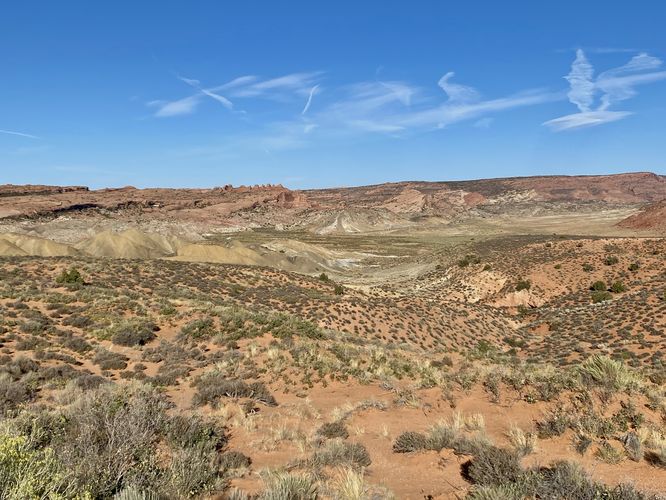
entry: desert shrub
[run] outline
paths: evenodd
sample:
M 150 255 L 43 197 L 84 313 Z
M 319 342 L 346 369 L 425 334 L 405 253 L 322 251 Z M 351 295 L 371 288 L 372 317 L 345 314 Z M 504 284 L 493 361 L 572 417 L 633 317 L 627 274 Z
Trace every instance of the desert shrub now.
M 124 488 L 118 493 L 113 496 L 113 500 L 160 500 L 161 496 L 151 491 L 146 491 L 131 485 Z
M 83 390 L 95 389 L 101 385 L 110 382 L 102 376 L 91 374 L 84 374 L 75 379 L 75 386 Z
M 607 441 L 603 441 L 596 450 L 595 455 L 598 459 L 607 463 L 611 464 L 615 464 L 619 463 L 624 460 L 624 455 L 623 451 L 618 449 L 613 446 Z
M 216 450 L 220 450 L 224 448 L 228 441 L 228 437 L 225 432 L 224 428 L 214 420 L 206 420 L 200 415 L 195 413 L 187 416 L 180 414 L 173 415 L 168 421 L 165 430 L 167 438 L 170 444 L 179 448 L 192 448 L 206 446 Z
M 21 332 L 33 335 L 43 334 L 48 328 L 48 324 L 46 321 L 39 319 L 41 320 L 30 320 L 20 324 L 19 328 Z
M 206 404 L 210 404 L 215 407 L 218 403 L 220 398 L 225 397 L 238 398 L 247 397 L 271 406 L 276 406 L 277 402 L 273 396 L 263 384 L 259 382 L 247 383 L 241 380 L 235 379 L 226 379 L 215 373 L 210 373 L 199 378 L 195 384 L 197 391 L 193 399 L 193 404 L 200 406 Z
M 507 484 L 492 486 L 482 486 L 474 488 L 465 498 L 469 500 L 524 500 L 524 488 L 520 485 L 510 483 L 512 484 Z
M 518 427 L 514 426 L 510 430 L 508 434 L 509 439 L 516 453 L 520 456 L 525 456 L 530 454 L 535 450 L 537 436 L 532 433 L 526 433 Z
M 326 442 L 322 448 L 315 450 L 311 458 L 307 459 L 307 465 L 318 468 L 325 467 L 347 466 L 357 468 L 363 468 L 371 465 L 371 458 L 365 446 L 360 443 L 350 443 L 340 440 L 333 440 Z
M 16 408 L 19 405 L 33 398 L 35 390 L 31 385 L 21 380 L 13 380 L 9 374 L 5 373 L 0 373 L 0 414 L 4 414 L 9 410 Z
M 343 422 L 339 421 L 324 423 L 318 430 L 317 434 L 323 437 L 328 439 L 339 438 L 345 439 L 349 437 L 349 433 L 345 426 Z
M 457 262 L 458 266 L 463 268 L 468 266 L 472 264 L 479 264 L 481 261 L 479 257 L 473 254 L 468 254 Z
M 227 470 L 231 470 L 249 467 L 252 461 L 249 457 L 242 453 L 237 451 L 228 451 L 220 455 L 219 460 L 219 465 L 222 469 Z
M 612 299 L 612 295 L 607 291 L 596 291 L 591 294 L 593 304 L 594 303 L 599 303 Z
M 473 484 L 485 486 L 495 486 L 514 482 L 522 476 L 522 471 L 518 457 L 516 454 L 505 449 L 493 446 L 489 446 L 480 451 L 467 465 L 465 469 L 465 474 Z
M 69 422 L 67 439 L 63 439 L 58 449 L 58 455 L 67 465 L 73 476 L 75 482 L 96 496 L 105 496 L 117 490 L 126 480 L 135 484 L 150 483 L 156 466 L 154 462 L 154 446 L 167 419 L 169 404 L 164 396 L 145 386 L 138 385 L 125 388 L 117 388 L 107 384 L 94 391 L 86 393 L 68 412 Z
M 182 337 L 194 339 L 208 338 L 215 334 L 215 326 L 212 318 L 201 318 L 191 321 L 182 327 L 180 334 Z
M 611 391 L 619 391 L 624 390 L 637 382 L 636 376 L 623 364 L 606 356 L 594 355 L 587 359 L 579 368 L 579 370 L 585 382 L 591 385 L 595 385 Z
M 84 284 L 84 280 L 79 270 L 74 267 L 67 270 L 63 270 L 56 278 L 56 283 L 61 284 L 70 285 L 74 285 L 78 284 L 80 285 Z
M 601 280 L 597 280 L 599 281 L 595 281 L 591 286 L 590 289 L 594 291 L 607 291 L 607 286 L 605 282 Z
M 156 386 L 161 386 L 166 387 L 176 385 L 178 384 L 178 380 L 188 375 L 191 369 L 186 365 L 175 362 L 168 361 L 159 366 L 157 374 L 149 379 L 150 383 Z
M 500 376 L 496 374 L 491 373 L 488 374 L 483 382 L 484 389 L 489 393 L 491 402 L 496 403 L 500 402 Z
M 16 380 L 17 380 L 26 374 L 38 371 L 40 367 L 38 363 L 28 357 L 21 355 L 16 358 L 1 368 L 0 373 L 6 373 Z
M 338 284 L 336 284 L 334 288 L 334 294 L 337 295 L 342 295 L 345 293 L 345 289 L 342 285 Z
M 193 497 L 211 491 L 217 482 L 219 469 L 216 452 L 207 447 L 180 448 L 173 454 L 168 473 L 169 485 L 167 489 L 172 495 L 177 492 L 179 497 Z
M 84 315 L 76 314 L 77 315 L 72 315 L 68 317 L 63 320 L 63 324 L 67 326 L 71 326 L 82 329 L 92 325 L 93 321 L 89 317 Z
M 521 280 L 516 283 L 515 288 L 516 291 L 527 290 L 531 289 L 531 281 L 529 280 Z
M 573 442 L 574 449 L 581 455 L 584 455 L 593 442 L 593 440 L 587 435 L 583 433 L 579 433 L 574 437 Z
M 323 282 L 329 282 L 330 280 L 327 274 L 325 273 L 321 273 L 319 276 L 319 280 Z
M 325 334 L 313 323 L 309 321 L 285 314 L 272 315 L 263 327 L 263 331 L 271 333 L 275 337 L 285 339 L 291 338 L 293 336 L 298 336 L 313 339 L 323 339 Z
M 127 366 L 127 361 L 130 359 L 126 356 L 121 354 L 112 352 L 100 347 L 98 347 L 92 363 L 99 365 L 102 370 L 124 370 Z
M 63 347 L 67 348 L 78 353 L 84 353 L 92 350 L 91 344 L 81 337 L 73 335 L 68 335 L 70 336 L 65 337 L 62 343 Z
M 614 293 L 621 293 L 626 291 L 627 287 L 620 281 L 614 281 L 610 287 L 610 291 Z
M 65 472 L 51 448 L 35 449 L 25 436 L 18 436 L 5 432 L 0 432 L 0 497 L 4 499 L 39 498 L 63 498 L 67 494 L 71 495 L 73 491 L 65 484 Z
M 128 346 L 144 345 L 154 339 L 156 336 L 154 332 L 160 330 L 155 323 L 145 318 L 134 318 L 121 321 L 111 327 L 110 332 L 112 342 L 119 345 Z
M 266 489 L 259 495 L 258 500 L 315 500 L 319 497 L 318 493 L 317 482 L 311 475 L 281 472 L 274 472 L 265 477 Z
M 638 271 L 640 268 L 640 263 L 638 262 L 634 262 L 629 265 L 628 270 L 634 272 Z
M 463 435 L 459 435 L 454 442 L 452 446 L 455 454 L 458 455 L 475 455 L 479 453 L 484 449 L 492 445 L 484 435 L 475 435 L 469 436 Z
M 613 255 L 610 255 L 605 257 L 604 262 L 605 265 L 610 266 L 617 264 L 619 261 L 618 257 Z
M 399 435 L 393 445 L 393 451 L 397 453 L 406 453 L 420 451 L 428 448 L 428 438 L 423 433 L 408 431 Z
M 538 437 L 542 439 L 545 439 L 562 435 L 565 432 L 569 425 L 570 421 L 569 417 L 563 412 L 553 412 L 542 420 L 537 422 L 536 426 Z
M 591 272 L 594 270 L 594 266 L 588 263 L 586 263 L 582 265 L 582 267 L 583 271 L 587 272 Z
M 613 415 L 612 420 L 618 427 L 622 431 L 626 431 L 630 428 L 635 429 L 641 427 L 645 420 L 645 416 L 637 409 L 635 404 L 631 401 L 628 402 L 620 401 L 621 406 L 617 413 Z
M 636 492 L 631 486 L 623 485 L 611 489 L 603 485 L 594 483 L 586 474 L 578 464 L 562 461 L 554 464 L 549 467 L 530 472 L 524 483 L 525 497 L 530 498 L 558 499 L 563 498 L 581 500 L 603 498 L 615 500 L 643 500 L 647 497 Z
M 457 443 L 459 442 L 459 437 L 456 431 L 448 425 L 444 424 L 438 424 L 429 429 L 426 444 L 427 448 L 438 452 L 446 448 L 455 448 Z M 396 440 L 396 446 L 398 443 Z M 395 451 L 395 444 L 394 447 L 394 452 Z

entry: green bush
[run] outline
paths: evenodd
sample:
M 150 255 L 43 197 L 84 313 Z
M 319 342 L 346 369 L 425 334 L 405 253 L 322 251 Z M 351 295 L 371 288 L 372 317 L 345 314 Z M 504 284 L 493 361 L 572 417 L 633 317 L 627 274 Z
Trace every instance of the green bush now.
M 65 472 L 62 466 L 58 461 L 52 448 L 35 449 L 26 437 L 13 435 L 3 431 L 0 435 L 0 497 L 4 499 L 37 498 L 60 498 L 67 494 L 71 495 L 73 492 L 71 487 L 67 487 L 65 480 Z
M 212 318 L 200 318 L 191 321 L 182 327 L 180 334 L 180 336 L 186 338 L 199 339 L 211 337 L 216 333 L 214 323 Z
M 617 264 L 619 261 L 618 257 L 613 255 L 610 255 L 605 257 L 604 262 L 605 265 L 610 266 Z
M 597 281 L 596 281 L 591 285 L 590 289 L 596 291 L 607 291 L 607 286 L 605 282 L 600 280 L 599 280 Z
M 612 299 L 612 294 L 607 291 L 596 291 L 592 293 L 592 302 L 595 303 L 599 303 Z
M 79 270 L 73 267 L 68 270 L 63 270 L 56 278 L 56 283 L 60 284 L 73 285 L 77 284 L 81 285 L 84 284 L 84 280 Z
M 531 282 L 528 280 L 519 280 L 515 286 L 515 290 L 518 291 L 525 290 L 529 290 L 531 287 Z
M 620 281 L 616 281 L 614 282 L 613 282 L 610 288 L 610 291 L 614 293 L 621 293 L 626 291 L 627 287 Z

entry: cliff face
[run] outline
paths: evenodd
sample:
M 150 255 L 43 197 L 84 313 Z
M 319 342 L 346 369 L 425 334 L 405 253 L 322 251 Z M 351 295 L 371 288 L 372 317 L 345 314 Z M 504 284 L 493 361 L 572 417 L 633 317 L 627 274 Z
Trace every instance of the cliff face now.
M 477 208 L 491 207 L 496 211 L 504 208 L 528 207 L 532 204 L 573 204 L 573 211 L 576 203 L 623 204 L 633 205 L 657 202 L 666 198 L 666 178 L 652 173 L 632 173 L 604 176 L 550 176 L 443 182 L 403 182 L 357 187 L 294 191 L 279 185 L 246 186 L 205 189 L 138 189 L 131 187 L 116 189 L 91 190 L 80 186 L 0 186 L 0 217 L 50 217 L 66 214 L 74 216 L 94 216 L 103 210 L 105 217 L 121 217 L 128 213 L 223 224 L 257 225 L 286 224 L 304 225 L 307 219 L 345 212 L 358 214 L 370 209 L 373 217 L 399 224 L 400 220 L 423 216 L 450 218 Z M 659 219 L 660 215 L 646 216 L 649 220 Z M 653 224 L 633 221 L 629 224 Z

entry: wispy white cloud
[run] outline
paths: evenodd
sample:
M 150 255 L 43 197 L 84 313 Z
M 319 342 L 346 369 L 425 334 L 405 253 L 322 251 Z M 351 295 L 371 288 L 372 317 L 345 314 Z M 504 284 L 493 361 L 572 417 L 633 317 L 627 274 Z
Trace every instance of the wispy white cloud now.
M 438 83 L 439 87 L 446 93 L 449 99 L 449 102 L 472 102 L 480 99 L 480 95 L 476 89 L 468 86 L 450 82 L 449 80 L 454 77 L 455 73 L 453 72 L 449 72 L 440 78 Z
M 33 139 L 40 139 L 40 137 L 30 134 L 22 132 L 0 129 L 0 133 L 10 135 L 16 136 Z
M 317 93 L 319 86 L 318 84 L 312 87 L 310 91 L 305 105 L 301 113 L 301 115 L 305 115 L 309 109 L 311 105 L 314 95 Z
M 578 49 L 576 53 L 576 58 L 572 64 L 570 73 L 565 78 L 569 83 L 570 89 L 567 95 L 571 103 L 575 104 L 581 112 L 585 112 L 589 111 L 594 99 L 595 86 L 593 80 L 594 70 L 584 54 L 583 50 Z
M 308 95 L 311 89 L 317 82 L 322 73 L 320 72 L 307 72 L 290 74 L 275 78 L 263 80 L 256 79 L 253 81 L 235 85 L 230 95 L 237 97 L 260 97 L 269 98 L 282 97 L 286 94 L 305 96 Z
M 221 85 L 206 88 L 202 87 L 199 80 L 180 76 L 176 77 L 195 90 L 195 94 L 172 101 L 154 100 L 147 103 L 148 106 L 156 108 L 154 116 L 159 117 L 170 117 L 191 114 L 197 110 L 203 98 L 207 97 L 221 104 L 229 110 L 234 110 L 234 103 L 220 91 L 232 97 L 241 98 L 264 98 L 280 100 L 285 100 L 289 95 L 308 96 L 309 103 L 318 87 L 316 83 L 322 72 L 311 72 L 307 73 L 294 73 L 275 78 L 262 80 L 252 75 L 241 76 Z
M 204 95 L 211 98 L 216 101 L 220 103 L 229 110 L 233 109 L 233 104 L 230 100 L 225 97 L 214 92 L 208 89 L 202 88 L 198 80 L 181 77 L 179 79 L 199 92 Z
M 595 126 L 620 120 L 632 114 L 631 112 L 621 111 L 585 111 L 564 116 L 545 122 L 549 127 L 555 131 L 559 131 L 582 128 Z
M 656 71 L 662 64 L 661 59 L 642 53 L 635 56 L 625 65 L 603 72 L 594 79 L 594 69 L 587 59 L 583 50 L 578 49 L 569 74 L 564 78 L 569 82 L 570 88 L 568 95 L 569 101 L 578 107 L 579 113 L 571 114 L 547 121 L 545 125 L 556 131 L 570 130 L 601 125 L 620 120 L 632 114 L 628 111 L 609 111 L 610 107 L 619 102 L 629 99 L 637 94 L 636 86 L 666 79 L 666 71 Z M 596 109 L 592 109 L 598 94 L 601 94 L 600 102 Z
M 156 108 L 155 115 L 157 117 L 168 117 L 192 114 L 196 110 L 200 103 L 201 97 L 200 95 L 194 95 L 173 101 L 165 101 L 157 100 L 148 102 L 147 105 Z
M 530 106 L 561 99 L 561 94 L 543 90 L 531 90 L 504 97 L 468 103 L 453 101 L 448 101 L 444 104 L 417 112 L 406 114 L 401 123 L 409 126 L 432 127 L 442 128 L 460 122 L 480 118 L 490 114 L 522 107 Z

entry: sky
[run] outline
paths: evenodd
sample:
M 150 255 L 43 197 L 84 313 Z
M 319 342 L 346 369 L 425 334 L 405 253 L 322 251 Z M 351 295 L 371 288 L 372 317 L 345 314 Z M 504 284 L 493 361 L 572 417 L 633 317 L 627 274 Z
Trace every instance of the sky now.
M 451 180 L 548 174 L 601 174 L 634 171 L 666 172 L 666 5 L 659 1 L 605 2 L 390 1 L 175 1 L 107 2 L 6 0 L 0 18 L 0 183 L 73 184 L 96 188 L 120 186 L 202 187 L 278 183 L 294 188 L 361 185 L 404 180 Z

